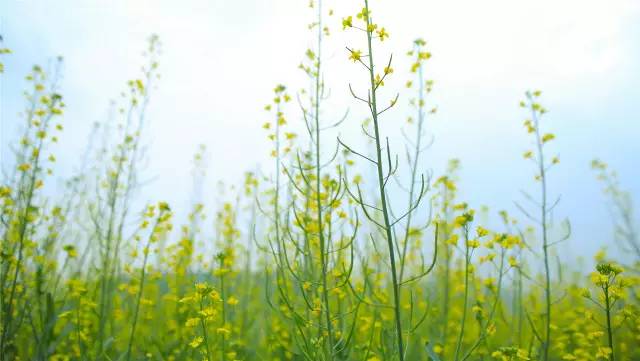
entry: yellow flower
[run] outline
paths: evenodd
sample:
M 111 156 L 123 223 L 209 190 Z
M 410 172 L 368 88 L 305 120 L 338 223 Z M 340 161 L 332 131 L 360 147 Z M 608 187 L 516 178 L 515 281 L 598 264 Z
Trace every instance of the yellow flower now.
M 429 52 L 419 52 L 418 55 L 418 59 L 422 60 L 426 60 L 430 59 L 431 55 L 431 53 Z
M 612 352 L 611 348 L 607 347 L 599 347 L 597 352 L 596 355 L 597 358 L 601 358 L 608 359 Z
M 457 234 L 453 234 L 446 242 L 447 244 L 455 246 L 457 244 L 459 237 Z
M 384 41 L 387 37 L 388 39 L 389 35 L 386 31 L 384 27 L 383 27 L 376 31 L 376 32 L 381 41 Z
M 554 139 L 555 139 L 555 135 L 551 133 L 546 133 L 542 138 L 542 142 L 545 143 Z
M 74 246 L 72 245 L 65 245 L 63 248 L 63 250 L 68 254 L 66 255 L 70 258 L 76 258 L 77 256 L 77 252 Z
M 489 278 L 484 279 L 483 284 L 484 282 L 485 287 L 489 288 L 493 288 L 495 283 L 495 279 L 491 277 L 487 277 Z
M 18 170 L 25 172 L 31 169 L 31 165 L 27 163 L 23 163 L 18 166 Z
M 344 29 L 346 29 L 348 27 L 352 27 L 352 16 L 348 16 L 348 17 L 342 19 L 343 30 Z
M 196 348 L 200 346 L 200 345 L 203 341 L 203 337 L 199 336 L 195 337 L 189 344 L 192 348 Z
M 196 292 L 201 295 L 204 295 L 211 292 L 212 290 L 211 286 L 205 283 L 197 283 L 195 286 Z
M 185 326 L 188 327 L 195 327 L 199 324 L 200 320 L 199 318 L 190 318 L 185 322 Z
M 495 324 L 491 323 L 487 328 L 486 330 L 488 335 L 492 335 L 495 334 L 496 330 L 496 328 Z
M 349 59 L 354 61 L 355 62 L 360 61 L 361 59 L 362 54 L 360 50 L 351 50 L 351 53 Z
M 489 231 L 486 229 L 480 226 L 479 225 L 476 229 L 476 231 L 477 237 L 481 237 L 485 236 L 489 234 Z
M 536 132 L 535 131 L 535 127 L 533 126 L 533 122 L 530 120 L 526 120 L 524 121 L 524 125 L 527 129 L 527 132 L 530 133 Z
M 468 207 L 467 203 L 463 203 L 465 202 L 454 205 L 453 208 L 455 210 L 464 210 Z
M 365 20 L 367 19 L 369 15 L 369 11 L 365 8 L 362 8 L 361 12 L 356 15 L 357 18 L 360 19 Z
M 307 281 L 308 282 L 304 282 L 303 285 L 303 289 L 308 291 L 311 287 L 311 283 Z
M 590 290 L 587 288 L 582 288 L 580 291 L 580 295 L 585 298 L 590 298 L 591 296 Z
M 232 296 L 227 300 L 228 305 L 234 306 L 238 304 L 239 302 L 239 301 L 236 297 Z

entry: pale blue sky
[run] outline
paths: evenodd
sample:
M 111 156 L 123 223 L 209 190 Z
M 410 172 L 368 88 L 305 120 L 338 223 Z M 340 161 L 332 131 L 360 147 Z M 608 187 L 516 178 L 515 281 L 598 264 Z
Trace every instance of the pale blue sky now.
M 395 53 L 396 71 L 386 87 L 401 89 L 409 75 L 404 54 L 416 37 L 424 37 L 433 56 L 426 73 L 436 83 L 430 102 L 440 110 L 428 123 L 436 141 L 425 158 L 425 165 L 439 174 L 450 157 L 462 160 L 461 183 L 462 197 L 475 206 L 488 204 L 493 210 L 508 209 L 516 216 L 512 201 L 521 200 L 520 189 L 536 192 L 532 165 L 522 160 L 522 152 L 531 146 L 521 122 L 527 116 L 517 105 L 526 89 L 543 89 L 542 103 L 550 110 L 543 126 L 559 138 L 549 149 L 560 155 L 561 163 L 550 175 L 552 194 L 563 194 L 557 216 L 570 216 L 574 229 L 572 240 L 564 246 L 574 255 L 589 255 L 610 239 L 611 225 L 604 199 L 588 163 L 597 156 L 619 171 L 622 184 L 640 199 L 640 87 L 640 2 L 633 0 L 541 0 L 537 1 L 501 0 L 475 1 L 373 0 L 374 18 L 392 34 L 379 53 Z M 7 73 L 1 78 L 1 140 L 4 153 L 18 126 L 24 75 L 34 63 L 44 64 L 57 54 L 66 58 L 62 90 L 68 106 L 62 143 L 56 150 L 63 176 L 76 166 L 92 122 L 106 119 L 109 100 L 118 95 L 127 79 L 137 77 L 146 36 L 156 32 L 162 40 L 164 53 L 160 61 L 162 79 L 149 107 L 150 164 L 146 173 L 153 179 L 142 198 L 165 199 L 176 205 L 186 204 L 191 191 L 190 161 L 198 143 L 206 144 L 210 154 L 207 198 L 213 199 L 216 180 L 237 184 L 243 172 L 259 165 L 269 172 L 268 143 L 260 126 L 266 118 L 262 109 L 276 83 L 285 83 L 295 90 L 306 86 L 303 74 L 296 68 L 313 40 L 305 25 L 313 19 L 306 1 L 292 0 L 100 1 L 0 0 L 0 31 L 14 54 L 4 59 Z M 335 15 L 327 20 L 333 33 L 325 48 L 327 81 L 333 92 L 326 115 L 336 117 L 349 107 L 351 116 L 339 131 L 354 142 L 359 136 L 357 130 L 366 110 L 351 100 L 346 81 L 359 85 L 358 68 L 348 61 L 345 46 L 363 47 L 359 39 L 341 30 L 340 17 L 355 14 L 361 6 L 357 0 L 325 1 L 325 8 L 335 8 Z M 385 124 L 398 150 L 402 149 L 397 129 L 408 114 L 407 94 L 401 94 L 401 106 L 386 114 Z M 290 117 L 298 120 L 297 109 L 292 105 Z

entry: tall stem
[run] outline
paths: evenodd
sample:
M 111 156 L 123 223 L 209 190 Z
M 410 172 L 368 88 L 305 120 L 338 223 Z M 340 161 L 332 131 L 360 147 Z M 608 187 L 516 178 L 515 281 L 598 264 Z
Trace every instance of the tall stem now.
M 131 352 L 134 339 L 135 332 L 137 324 L 139 312 L 145 281 L 146 271 L 146 267 L 148 259 L 149 248 L 151 244 L 153 237 L 155 237 L 156 231 L 159 225 L 163 215 L 163 211 L 160 211 L 159 215 L 151 232 L 147 240 L 145 248 L 143 249 L 144 255 L 141 273 L 140 287 L 137 296 L 135 309 L 132 324 L 127 350 L 127 361 L 131 360 Z
M 368 0 L 365 0 L 367 42 L 368 50 L 370 83 L 371 89 L 370 93 L 371 97 L 370 104 L 374 127 L 375 136 L 378 186 L 382 209 L 391 270 L 394 302 L 394 309 L 398 352 L 400 361 L 404 361 L 404 352 L 400 308 L 399 286 L 396 267 L 394 244 L 388 209 L 383 172 L 383 165 L 377 107 L 376 92 L 377 86 L 374 73 L 374 64 L 372 42 L 372 34 L 369 30 L 369 25 L 371 25 L 371 18 L 369 12 Z
M 127 361 L 129 361 L 131 357 L 131 352 L 137 323 L 139 311 L 143 290 L 145 279 L 146 267 L 148 256 L 148 251 L 149 243 L 148 243 L 144 250 L 144 258 L 142 267 L 141 271 L 141 275 L 140 288 L 137 296 L 136 303 L 130 336 L 129 339 L 127 351 Z
M 320 96 L 321 85 L 321 79 L 320 74 L 321 68 L 322 23 L 322 2 L 318 1 L 317 43 L 318 43 L 315 80 L 314 110 L 316 157 L 315 161 L 316 179 L 316 188 L 315 193 L 316 197 L 317 215 L 319 241 L 320 245 L 320 259 L 322 271 L 322 281 L 323 289 L 322 293 L 325 312 L 325 318 L 328 336 L 328 351 L 327 355 L 330 361 L 333 359 L 334 342 L 333 337 L 333 327 L 331 319 L 330 306 L 327 285 L 327 270 L 328 264 L 327 257 L 326 242 L 323 229 L 323 218 L 321 192 L 321 156 L 320 151 L 321 147 L 320 136 L 319 114 L 321 95 Z
M 411 165 L 411 174 L 408 205 L 408 209 L 412 209 L 415 195 L 415 187 L 419 158 L 421 151 L 422 130 L 424 121 L 424 113 L 423 109 L 424 99 L 424 90 L 423 69 L 421 64 L 418 69 L 419 77 L 419 84 L 418 120 L 414 154 L 413 161 Z M 411 224 L 413 212 L 410 212 L 407 216 L 407 221 L 405 227 L 405 233 L 400 264 L 400 271 L 399 280 L 402 282 L 406 265 L 406 258 L 410 234 L 411 232 Z
M 538 162 L 541 187 L 541 208 L 540 206 L 541 215 L 540 220 L 542 229 L 544 262 L 545 270 L 545 303 L 546 307 L 545 338 L 543 346 L 543 360 L 546 361 L 548 360 L 550 342 L 551 326 L 551 288 L 550 271 L 548 251 L 549 246 L 548 242 L 547 207 L 547 193 L 546 174 L 543 150 L 543 143 L 540 134 L 538 117 L 532 104 L 532 116 L 534 123 L 537 149 L 538 151 Z
M 456 346 L 456 350 L 454 360 L 458 361 L 460 350 L 461 350 L 465 327 L 467 312 L 468 302 L 469 280 L 469 267 L 470 261 L 468 239 L 468 231 L 465 227 L 465 267 L 464 290 L 463 312 L 461 321 L 460 330 Z
M 10 341 L 14 338 L 12 329 L 14 299 L 16 295 L 17 288 L 21 265 L 24 255 L 24 250 L 28 227 L 30 223 L 28 219 L 36 189 L 36 180 L 39 169 L 40 160 L 41 160 L 40 151 L 43 147 L 44 140 L 40 137 L 36 148 L 38 151 L 33 163 L 33 169 L 29 177 L 28 185 L 25 200 L 24 211 L 19 220 L 18 241 L 18 256 L 16 262 L 15 269 L 9 292 L 9 300 L 6 304 L 3 297 L 2 310 L 3 317 L 2 324 L 3 328 L 0 340 L 0 360 L 5 360 L 4 353 L 5 348 Z M 46 131 L 52 115 L 49 115 L 45 121 L 42 129 Z M 51 107 L 56 106 L 54 102 Z M 5 286 L 3 279 L 3 287 Z
M 443 326 L 442 340 L 443 344 L 446 344 L 448 333 L 448 321 L 450 297 L 450 285 L 451 263 L 451 250 L 447 242 L 450 236 L 449 227 L 446 223 L 450 220 L 450 215 L 448 203 L 449 202 L 448 187 L 446 183 L 443 186 L 443 193 L 442 200 L 444 220 L 443 235 L 442 239 L 444 240 L 443 244 L 445 256 L 445 268 L 444 283 L 443 316 L 442 320 Z

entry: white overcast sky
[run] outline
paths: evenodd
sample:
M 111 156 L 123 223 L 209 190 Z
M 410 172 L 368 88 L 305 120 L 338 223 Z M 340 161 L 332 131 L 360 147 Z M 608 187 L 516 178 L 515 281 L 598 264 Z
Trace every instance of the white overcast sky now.
M 396 71 L 387 88 L 401 88 L 409 76 L 405 54 L 417 36 L 426 39 L 433 57 L 427 64 L 427 76 L 436 83 L 430 103 L 438 107 L 438 114 L 429 120 L 429 128 L 436 141 L 425 159 L 425 166 L 440 174 L 449 158 L 461 159 L 461 196 L 475 206 L 488 205 L 494 210 L 514 209 L 513 200 L 523 200 L 519 190 L 536 191 L 531 164 L 523 161 L 521 153 L 531 146 L 521 122 L 527 116 L 517 105 L 526 89 L 543 89 L 542 103 L 550 110 L 544 126 L 559 137 L 549 150 L 560 155 L 561 163 L 550 175 L 552 193 L 563 195 L 557 217 L 570 216 L 574 230 L 571 242 L 563 246 L 577 255 L 588 255 L 610 240 L 611 224 L 600 188 L 588 166 L 594 156 L 606 161 L 619 171 L 622 184 L 640 199 L 640 5 L 639 0 L 449 0 L 372 0 L 373 17 L 392 34 L 379 51 L 381 63 L 393 51 Z M 261 127 L 266 115 L 262 109 L 271 97 L 274 84 L 283 83 L 295 90 L 306 86 L 304 75 L 296 68 L 313 40 L 306 26 L 314 17 L 304 0 L 203 0 L 189 1 L 139 0 L 89 1 L 0 0 L 0 33 L 14 54 L 4 59 L 7 72 L 2 79 L 1 140 L 4 153 L 18 128 L 24 75 L 34 63 L 44 64 L 57 54 L 66 58 L 62 90 L 68 105 L 64 121 L 66 129 L 57 152 L 64 174 L 76 167 L 92 122 L 105 120 L 110 98 L 116 98 L 128 79 L 137 77 L 146 37 L 156 32 L 164 43 L 160 67 L 162 78 L 150 104 L 148 137 L 151 162 L 146 174 L 154 179 L 142 196 L 147 199 L 165 199 L 178 206 L 187 202 L 191 185 L 190 162 L 198 144 L 207 144 L 209 157 L 207 197 L 215 197 L 215 181 L 240 182 L 243 172 L 259 166 L 269 173 L 268 143 Z M 324 49 L 328 85 L 332 90 L 325 116 L 337 117 L 349 107 L 351 115 L 339 132 L 356 143 L 364 109 L 349 98 L 347 83 L 362 84 L 359 68 L 348 61 L 345 46 L 364 47 L 357 34 L 342 32 L 340 17 L 354 14 L 363 6 L 356 0 L 325 1 L 324 8 L 336 11 L 327 21 L 332 33 Z M 402 93 L 399 107 L 388 113 L 383 121 L 392 134 L 410 113 L 406 104 L 409 95 Z M 291 105 L 290 119 L 297 120 L 300 113 Z M 401 138 L 395 136 L 391 142 L 401 151 Z

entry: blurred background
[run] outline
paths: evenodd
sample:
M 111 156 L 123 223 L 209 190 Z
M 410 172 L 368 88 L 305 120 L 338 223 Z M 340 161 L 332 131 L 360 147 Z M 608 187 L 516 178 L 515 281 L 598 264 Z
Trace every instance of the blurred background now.
M 572 238 L 559 249 L 569 262 L 613 243 L 610 210 L 589 162 L 594 158 L 602 159 L 618 172 L 622 187 L 640 199 L 640 14 L 640 2 L 633 0 L 541 0 L 533 2 L 499 0 L 475 1 L 376 0 L 373 18 L 391 33 L 379 53 L 378 64 L 383 67 L 392 53 L 394 72 L 384 87 L 389 98 L 400 92 L 399 106 L 386 113 L 382 120 L 393 147 L 403 155 L 403 140 L 399 131 L 413 111 L 407 104 L 412 95 L 403 84 L 412 77 L 407 52 L 416 38 L 424 38 L 432 55 L 425 76 L 435 82 L 427 103 L 438 111 L 427 119 L 428 134 L 435 140 L 424 158 L 424 169 L 440 176 L 450 158 L 460 159 L 460 198 L 474 207 L 488 206 L 493 213 L 504 208 L 527 223 L 513 202 L 523 202 L 522 190 L 537 196 L 534 165 L 521 157 L 533 145 L 521 122 L 529 116 L 518 104 L 527 89 L 542 89 L 541 103 L 550 111 L 543 120 L 542 130 L 555 133 L 558 139 L 549 145 L 548 152 L 561 158 L 549 175 L 551 197 L 562 196 L 553 218 L 569 218 L 573 227 Z M 138 78 L 148 35 L 159 34 L 163 51 L 158 67 L 162 76 L 152 94 L 144 143 L 149 147 L 140 200 L 166 200 L 180 212 L 192 201 L 192 159 L 200 144 L 206 144 L 207 177 L 202 188 L 202 197 L 208 204 L 219 198 L 218 183 L 240 184 L 244 172 L 258 169 L 265 175 L 272 174 L 271 146 L 261 125 L 270 117 L 262 108 L 271 100 L 275 84 L 284 83 L 293 94 L 308 86 L 305 74 L 297 68 L 314 39 L 307 25 L 314 20 L 313 12 L 303 0 L 111 1 L 83 1 L 3 0 L 0 4 L 0 33 L 13 54 L 4 57 L 5 74 L 0 77 L 0 133 L 2 169 L 13 167 L 10 145 L 17 140 L 22 121 L 24 78 L 33 64 L 48 65 L 57 55 L 65 58 L 60 87 L 67 106 L 64 118 L 65 130 L 55 150 L 59 162 L 57 176 L 60 180 L 76 171 L 94 122 L 109 122 L 109 105 L 126 87 L 126 80 Z M 331 92 L 323 117 L 336 121 L 348 110 L 348 119 L 334 132 L 358 147 L 366 147 L 359 130 L 367 110 L 350 96 L 348 84 L 359 90 L 365 87 L 362 70 L 351 62 L 346 47 L 363 49 L 362 36 L 342 30 L 341 18 L 360 12 L 358 1 L 325 1 L 326 11 L 334 10 L 327 24 L 330 34 L 323 50 L 326 83 Z M 285 111 L 293 129 L 304 134 L 300 109 L 293 101 Z M 64 183 L 47 184 L 47 191 L 55 194 Z

